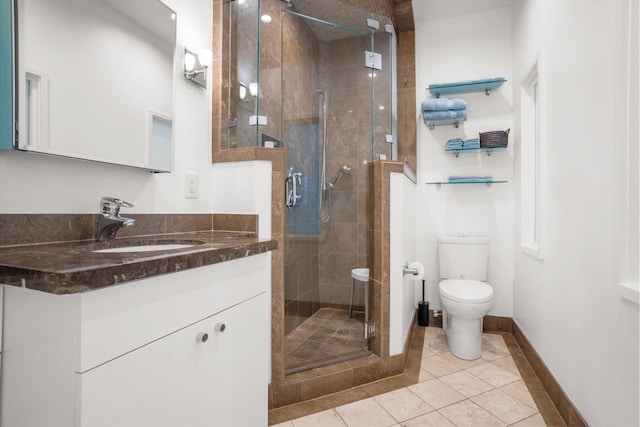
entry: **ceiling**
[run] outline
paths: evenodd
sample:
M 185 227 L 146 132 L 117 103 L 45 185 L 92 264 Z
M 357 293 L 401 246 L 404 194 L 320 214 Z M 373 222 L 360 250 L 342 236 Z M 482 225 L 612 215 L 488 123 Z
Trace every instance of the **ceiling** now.
M 380 21 L 380 31 L 384 31 L 384 25 L 391 22 L 393 14 L 392 0 L 291 0 L 289 9 L 298 13 L 333 23 L 368 34 L 372 31 L 367 26 L 367 19 L 371 18 Z M 354 36 L 353 32 L 309 20 L 307 23 L 320 41 L 330 41 Z
M 445 19 L 457 16 L 469 14 L 487 10 L 509 7 L 513 6 L 514 0 L 413 0 L 413 8 L 414 22 L 424 22 Z
M 414 22 L 425 22 L 449 18 L 498 8 L 511 7 L 515 0 L 290 0 L 291 9 L 299 13 L 342 25 L 368 34 L 370 30 L 366 25 L 366 18 L 373 18 L 381 21 L 382 31 L 385 23 L 392 21 L 397 33 L 414 30 Z M 345 31 L 314 22 L 308 23 L 320 41 L 329 41 L 349 37 L 354 35 Z

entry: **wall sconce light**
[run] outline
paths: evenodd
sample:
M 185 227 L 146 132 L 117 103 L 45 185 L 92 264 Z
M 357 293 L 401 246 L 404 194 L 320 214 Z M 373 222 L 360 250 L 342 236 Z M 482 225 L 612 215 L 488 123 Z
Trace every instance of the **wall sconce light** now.
M 212 54 L 211 50 L 205 49 L 200 49 L 197 54 L 185 48 L 184 67 L 184 74 L 187 79 L 205 88 L 207 87 L 206 82 L 206 76 L 208 67 L 212 64 Z
M 244 84 L 240 82 L 239 85 L 239 96 L 241 100 L 244 100 L 246 98 L 247 92 L 247 86 Z
M 239 96 L 240 100 L 246 100 L 248 101 L 256 97 L 258 93 L 258 84 L 254 82 L 247 84 L 239 80 Z
M 258 83 L 254 82 L 253 82 L 249 84 L 249 91 L 252 97 L 253 95 L 253 97 L 257 96 L 258 92 Z

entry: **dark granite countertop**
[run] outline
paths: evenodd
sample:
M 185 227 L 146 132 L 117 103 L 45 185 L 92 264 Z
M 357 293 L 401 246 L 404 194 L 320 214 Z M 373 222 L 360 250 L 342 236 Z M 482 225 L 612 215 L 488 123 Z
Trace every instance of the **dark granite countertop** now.
M 87 241 L 0 247 L 0 284 L 19 286 L 55 294 L 71 294 L 121 284 L 129 281 L 151 277 L 245 257 L 277 249 L 277 241 L 259 238 L 252 232 L 208 231 L 191 232 L 117 239 L 109 244 Z M 110 253 L 96 253 L 97 250 L 130 246 L 162 244 L 169 243 L 194 245 L 187 248 L 140 252 Z

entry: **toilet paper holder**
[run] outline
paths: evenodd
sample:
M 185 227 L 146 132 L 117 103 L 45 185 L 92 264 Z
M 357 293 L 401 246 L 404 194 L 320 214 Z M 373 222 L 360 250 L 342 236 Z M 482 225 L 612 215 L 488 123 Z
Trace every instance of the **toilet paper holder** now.
M 412 267 L 411 268 L 409 262 L 405 261 L 405 262 L 403 265 L 403 276 L 410 274 L 416 276 L 420 274 L 418 268 Z

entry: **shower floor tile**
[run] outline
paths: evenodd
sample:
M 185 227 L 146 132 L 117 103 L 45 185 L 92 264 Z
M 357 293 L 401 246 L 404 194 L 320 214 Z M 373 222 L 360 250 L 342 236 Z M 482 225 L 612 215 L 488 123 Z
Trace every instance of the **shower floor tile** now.
M 366 354 L 368 350 L 367 341 L 363 336 L 363 326 L 364 312 L 353 312 L 353 318 L 349 318 L 348 310 L 329 308 L 322 308 L 288 334 L 285 338 L 285 364 L 287 372 L 294 372 L 332 362 L 336 360 L 342 360 Z

